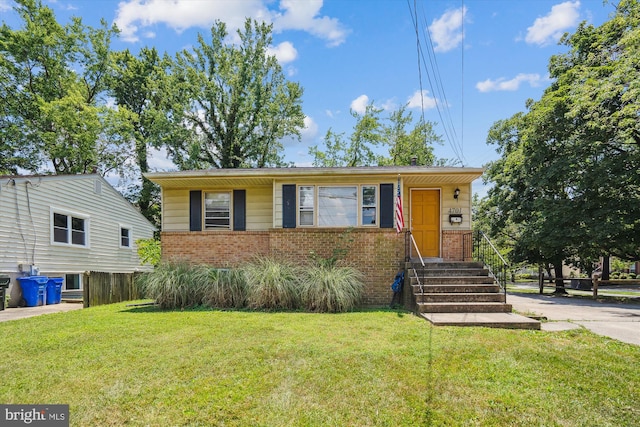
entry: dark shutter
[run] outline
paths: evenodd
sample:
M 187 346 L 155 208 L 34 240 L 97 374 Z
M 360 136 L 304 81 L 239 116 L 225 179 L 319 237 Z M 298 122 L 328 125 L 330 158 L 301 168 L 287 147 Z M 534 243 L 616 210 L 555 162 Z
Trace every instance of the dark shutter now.
M 282 193 L 283 201 L 283 228 L 296 228 L 296 184 L 290 185 L 283 185 Z
M 233 190 L 233 227 L 234 231 L 246 231 L 246 190 Z
M 202 231 L 202 191 L 198 190 L 194 190 L 190 192 L 189 201 L 190 205 L 189 212 L 190 212 L 189 219 L 189 231 Z
M 380 184 L 380 228 L 394 228 L 394 184 Z

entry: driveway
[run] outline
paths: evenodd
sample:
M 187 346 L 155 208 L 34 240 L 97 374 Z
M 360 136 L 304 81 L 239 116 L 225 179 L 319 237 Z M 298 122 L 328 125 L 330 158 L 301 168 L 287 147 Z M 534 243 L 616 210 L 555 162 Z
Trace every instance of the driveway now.
M 5 310 L 0 311 L 0 322 L 20 319 L 53 313 L 70 311 L 72 310 L 83 309 L 83 303 L 69 303 L 61 302 L 63 303 L 31 307 L 5 308 Z
M 574 329 L 584 327 L 597 334 L 609 337 L 623 342 L 640 345 L 640 301 L 625 303 L 604 302 L 580 297 L 516 293 L 509 293 L 507 297 L 507 303 L 512 304 L 514 310 L 527 316 L 534 315 L 545 317 L 547 321 L 542 323 L 541 330 L 554 331 Z

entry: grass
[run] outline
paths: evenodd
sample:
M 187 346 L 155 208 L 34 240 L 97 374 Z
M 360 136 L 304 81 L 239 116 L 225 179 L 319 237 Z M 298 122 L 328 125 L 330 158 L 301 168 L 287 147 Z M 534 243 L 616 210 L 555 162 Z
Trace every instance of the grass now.
M 385 310 L 330 314 L 203 310 L 165 311 L 153 307 L 129 308 L 123 303 L 0 323 L 0 403 L 69 403 L 72 426 L 168 425 L 283 426 L 433 426 L 443 425 L 514 426 L 633 426 L 640 417 L 640 347 L 597 336 L 585 330 L 559 332 L 523 331 L 476 328 L 431 327 L 427 322 L 404 312 Z

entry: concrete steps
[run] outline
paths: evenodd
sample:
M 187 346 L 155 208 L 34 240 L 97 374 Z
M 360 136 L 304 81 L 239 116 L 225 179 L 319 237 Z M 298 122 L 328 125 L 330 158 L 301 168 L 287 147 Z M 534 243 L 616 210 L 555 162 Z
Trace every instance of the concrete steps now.
M 419 264 L 414 264 L 408 269 L 411 288 L 416 306 L 416 311 L 423 317 L 435 325 L 458 326 L 479 326 L 524 329 L 540 329 L 540 322 L 512 313 L 512 306 L 506 302 L 506 296 L 504 292 L 481 264 L 473 262 L 435 262 L 426 264 L 424 268 Z

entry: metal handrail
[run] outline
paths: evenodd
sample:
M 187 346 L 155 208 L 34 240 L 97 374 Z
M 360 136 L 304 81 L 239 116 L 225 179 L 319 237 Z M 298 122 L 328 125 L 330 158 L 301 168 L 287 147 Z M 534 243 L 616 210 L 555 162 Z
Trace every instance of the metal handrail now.
M 411 241 L 414 247 L 422 265 L 424 272 L 425 265 L 424 261 L 417 246 L 417 244 L 410 231 L 408 231 Z M 424 293 L 423 285 L 422 284 L 416 270 L 412 263 L 411 262 L 411 267 L 416 278 L 417 279 L 421 294 L 422 293 Z
M 508 264 L 487 236 L 486 234 L 479 230 L 474 230 L 473 249 L 473 256 L 476 261 L 482 262 L 489 271 L 490 274 L 503 290 L 506 298 L 506 285 L 507 275 L 509 268 Z

